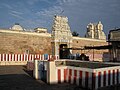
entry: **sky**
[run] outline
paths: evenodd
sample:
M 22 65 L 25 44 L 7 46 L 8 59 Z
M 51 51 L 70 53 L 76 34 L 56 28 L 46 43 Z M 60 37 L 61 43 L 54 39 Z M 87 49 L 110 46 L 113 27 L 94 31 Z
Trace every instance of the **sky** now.
M 9 28 L 15 24 L 15 23 L 19 23 L 23 28 L 29 29 L 33 29 L 37 27 L 43 27 L 48 29 L 48 32 L 51 32 L 51 29 L 53 22 L 54 15 L 59 15 L 68 17 L 69 24 L 72 32 L 75 31 L 79 33 L 79 36 L 83 37 L 85 35 L 87 26 L 90 22 L 95 23 L 96 23 L 99 21 L 101 21 L 104 26 L 104 31 L 107 36 L 109 32 L 109 30 L 116 28 L 120 28 L 120 0 L 0 0 L 0 28 Z

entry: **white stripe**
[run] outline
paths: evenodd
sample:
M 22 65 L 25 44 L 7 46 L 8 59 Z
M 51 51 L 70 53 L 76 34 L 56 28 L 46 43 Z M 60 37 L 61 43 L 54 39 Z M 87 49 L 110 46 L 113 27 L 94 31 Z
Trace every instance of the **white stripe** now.
M 106 70 L 106 86 L 108 86 L 108 70 Z
M 44 55 L 42 55 L 42 60 L 44 60 Z
M 77 70 L 77 79 L 76 77 L 77 81 L 76 79 L 76 84 L 79 85 L 79 78 L 80 78 L 79 74 L 79 70 Z
M 0 55 L 0 61 L 2 61 L 1 54 Z
M 8 54 L 6 54 L 6 60 L 4 61 L 9 61 L 8 58 Z
M 102 70 L 101 73 L 101 87 L 103 87 L 103 75 L 104 75 Z
M 42 58 L 40 54 L 40 56 L 40 61 Z
M 120 84 L 120 69 L 118 69 L 118 71 L 119 75 L 118 73 L 119 80 L 118 80 Z
M 32 55 L 32 61 L 34 61 L 34 55 Z
M 82 86 L 85 87 L 85 71 L 82 71 Z
M 69 80 L 69 69 L 67 69 L 67 73 L 66 82 L 70 81 Z
M 61 82 L 64 82 L 64 69 L 60 69 L 61 71 Z
M 92 73 L 91 72 L 87 72 L 89 73 L 88 82 L 88 87 L 91 88 L 92 88 Z
M 36 58 L 36 53 L 35 55 L 35 60 Z
M 18 61 L 20 61 L 20 54 L 18 54 Z
M 110 74 L 111 82 L 110 80 L 110 85 L 112 85 L 113 77 L 113 70 L 111 70 Z
M 4 61 L 4 59 L 5 55 L 3 54 L 2 60 Z
M 71 84 L 75 83 L 74 82 L 74 69 L 70 69 L 72 70 L 71 80 Z
M 98 72 L 96 72 L 95 81 L 95 89 L 99 88 L 98 87 Z
M 17 61 L 17 54 L 15 54 L 15 61 Z
M 30 53 L 29 57 L 29 61 L 33 60 L 32 59 L 31 56 L 32 56 Z
M 56 69 L 56 74 L 55 72 L 56 76 L 56 80 L 58 84 L 58 69 Z M 46 76 L 49 77 L 50 77 L 50 75 Z
M 26 56 L 28 62 L 30 60 L 28 59 L 29 57 L 27 53 Z
M 117 69 L 115 69 L 115 81 L 114 79 L 116 85 L 117 83 Z

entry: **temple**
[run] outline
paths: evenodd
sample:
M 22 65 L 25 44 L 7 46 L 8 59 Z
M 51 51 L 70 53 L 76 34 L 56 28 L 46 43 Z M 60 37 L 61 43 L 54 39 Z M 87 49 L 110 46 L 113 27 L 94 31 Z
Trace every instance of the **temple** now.
M 106 36 L 104 32 L 103 31 L 103 25 L 100 21 L 97 23 L 89 23 L 87 26 L 87 31 L 85 35 L 86 39 L 87 38 L 99 39 L 106 40 Z
M 65 48 L 70 48 L 72 45 L 72 34 L 70 30 L 70 28 L 68 24 L 68 18 L 63 16 L 55 16 L 54 19 L 52 29 L 52 36 L 51 34 L 52 42 L 52 52 L 53 50 L 52 54 L 55 55 L 60 55 L 60 58 L 67 58 L 67 55 L 72 52 L 64 50 L 60 50 L 58 49 Z

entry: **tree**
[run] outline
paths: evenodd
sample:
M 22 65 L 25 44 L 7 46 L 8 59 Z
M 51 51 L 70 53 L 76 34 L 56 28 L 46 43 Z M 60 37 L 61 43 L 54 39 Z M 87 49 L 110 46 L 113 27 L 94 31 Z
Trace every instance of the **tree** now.
M 72 34 L 74 36 L 79 36 L 79 33 L 75 31 L 73 31 Z

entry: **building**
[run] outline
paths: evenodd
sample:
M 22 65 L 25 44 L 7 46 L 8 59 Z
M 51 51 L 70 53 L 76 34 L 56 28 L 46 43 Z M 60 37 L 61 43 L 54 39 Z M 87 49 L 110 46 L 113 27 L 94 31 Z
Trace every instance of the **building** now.
M 61 49 L 64 48 L 71 48 L 72 46 L 72 35 L 69 24 L 68 23 L 68 18 L 64 16 L 55 16 L 54 19 L 52 29 L 52 36 L 51 34 L 52 42 L 52 47 L 53 55 L 60 55 L 60 58 L 67 58 L 67 57 L 70 53 L 70 51 Z
M 104 32 L 103 31 L 103 25 L 100 21 L 97 23 L 89 23 L 87 26 L 87 31 L 85 35 L 86 39 L 87 38 L 99 39 L 106 40 L 106 36 Z
M 9 28 L 13 31 L 24 31 L 24 29 L 19 23 L 15 23 L 12 27 Z
M 47 33 L 47 29 L 45 28 L 37 27 L 39 28 L 35 28 L 34 31 L 38 33 Z
M 57 55 L 61 55 L 60 58 L 64 57 L 67 58 L 67 55 L 70 54 L 74 54 L 79 53 L 79 54 L 83 53 L 89 56 L 92 61 L 95 60 L 100 61 L 104 60 L 104 58 L 103 54 L 104 54 L 109 51 L 107 50 L 93 50 L 95 51 L 91 50 L 65 50 L 61 48 L 80 48 L 86 46 L 98 46 L 107 45 L 108 43 L 104 40 L 91 38 L 77 37 L 72 36 L 69 24 L 68 23 L 68 18 L 64 16 L 55 16 L 53 22 L 52 29 L 52 33 L 44 33 L 46 32 L 46 29 L 44 30 L 45 32 L 42 33 L 42 32 L 38 33 L 37 31 L 36 32 L 34 31 L 36 30 L 42 30 L 40 29 L 41 28 L 37 28 L 33 31 L 32 32 L 28 31 L 21 26 L 15 24 L 14 28 L 15 27 L 17 28 L 13 29 L 0 29 L 0 53 L 3 54 L 22 54 L 27 52 L 30 54 L 48 54 Z M 18 30 L 15 29 L 19 28 L 18 29 Z M 94 53 L 94 57 L 93 54 L 93 52 Z M 22 27 L 22 29 L 20 28 Z M 63 54 L 64 53 L 66 54 Z
M 108 37 L 108 42 L 110 46 L 111 44 L 112 48 L 109 50 L 111 55 L 110 54 L 111 58 L 110 57 L 111 61 L 120 61 L 120 28 L 118 29 L 110 30 Z

